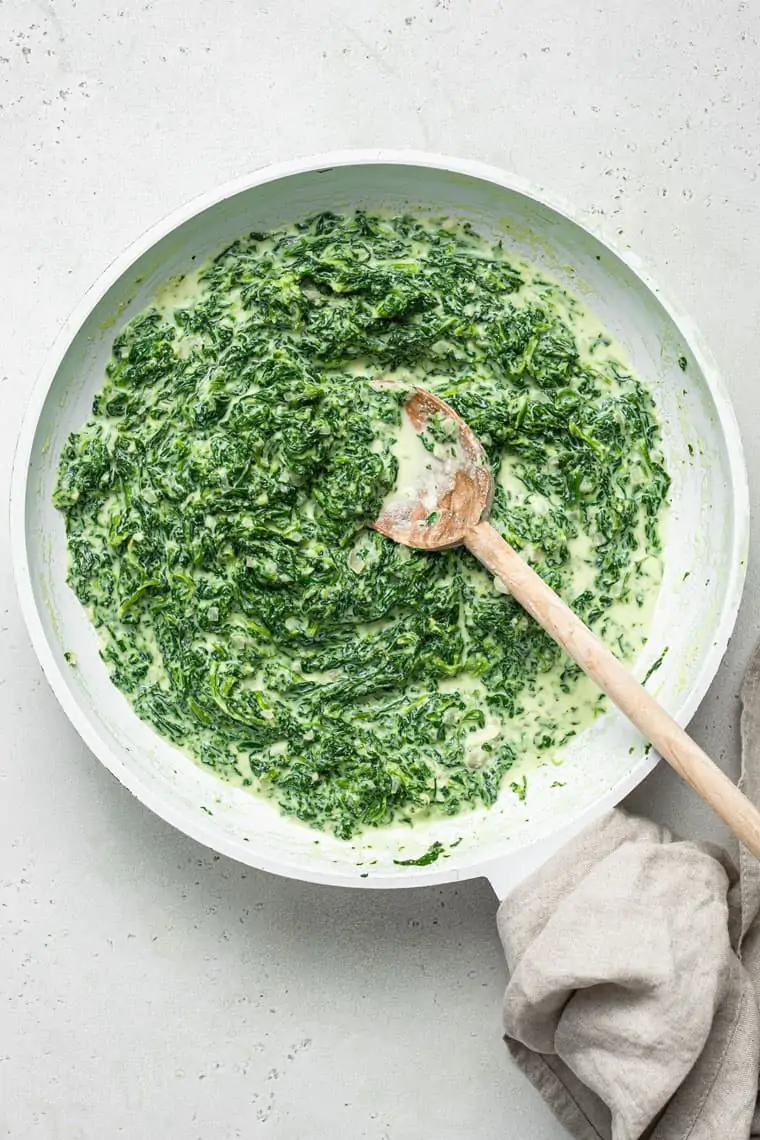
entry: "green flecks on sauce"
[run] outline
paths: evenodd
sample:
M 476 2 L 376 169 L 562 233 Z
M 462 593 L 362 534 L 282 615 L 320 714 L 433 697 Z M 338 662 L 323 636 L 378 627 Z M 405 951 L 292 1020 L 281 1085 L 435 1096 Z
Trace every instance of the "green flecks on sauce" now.
M 492 522 L 615 650 L 632 658 L 641 646 L 661 574 L 659 524 L 668 491 L 653 400 L 612 353 L 611 340 L 574 299 L 459 223 L 359 214 L 321 215 L 289 229 L 242 238 L 191 275 L 168 284 L 152 306 L 120 329 L 90 421 L 64 447 L 54 499 L 67 525 L 70 584 L 93 617 L 111 676 L 144 720 L 221 776 L 272 798 L 282 810 L 346 839 L 366 827 L 495 802 L 507 771 L 555 751 L 598 714 L 597 692 L 552 642 L 467 554 L 457 550 L 433 555 L 401 548 L 366 527 L 396 482 L 401 396 L 371 382 L 380 375 L 424 385 L 451 403 L 483 441 L 497 477 Z M 523 799 L 528 783 L 518 775 L 513 786 Z

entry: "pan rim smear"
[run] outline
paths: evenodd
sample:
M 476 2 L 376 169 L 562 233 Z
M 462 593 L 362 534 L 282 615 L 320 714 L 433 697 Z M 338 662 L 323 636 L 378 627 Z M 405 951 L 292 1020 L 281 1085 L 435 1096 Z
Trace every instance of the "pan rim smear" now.
M 688 723 L 716 673 L 735 624 L 745 579 L 749 532 L 748 483 L 738 423 L 719 372 L 693 323 L 656 285 L 632 254 L 620 250 L 570 207 L 519 178 L 479 162 L 422 152 L 381 150 L 338 151 L 268 166 L 198 196 L 154 225 L 107 268 L 64 324 L 34 387 L 18 440 L 11 487 L 11 550 L 21 608 L 36 654 L 60 704 L 88 747 L 137 798 L 166 821 L 213 850 L 259 869 L 314 883 L 373 888 L 424 886 L 486 876 L 501 897 L 581 830 L 621 800 L 653 769 L 658 759 L 613 710 L 574 742 L 587 754 L 567 759 L 561 770 L 574 790 L 548 798 L 539 778 L 525 805 L 503 794 L 494 808 L 406 829 L 393 828 L 346 845 L 278 814 L 270 804 L 221 782 L 159 738 L 136 717 L 107 675 L 85 613 L 65 583 L 63 524 L 49 502 L 61 441 L 85 420 L 97 372 L 108 355 L 115 326 L 143 307 L 160 282 L 189 265 L 188 251 L 198 243 L 204 256 L 247 229 L 240 221 L 259 209 L 273 217 L 287 200 L 293 221 L 334 201 L 335 208 L 382 203 L 482 219 L 517 250 L 529 246 L 539 263 L 548 261 L 608 324 L 625 311 L 624 346 L 652 343 L 655 397 L 662 413 L 668 467 L 674 478 L 673 505 L 666 529 L 665 577 L 649 643 L 635 669 L 641 677 L 661 648 L 667 618 L 697 622 L 682 646 L 669 650 L 650 688 L 682 725 Z M 692 533 L 696 571 L 691 585 L 669 565 L 680 558 L 678 534 Z M 401 865 L 440 838 L 445 853 L 429 865 Z M 686 439 L 698 439 L 696 468 L 684 471 Z M 620 302 L 606 317 L 598 307 L 609 294 Z M 82 662 L 72 670 L 63 655 L 70 648 Z M 714 534 L 716 563 L 711 567 L 709 536 Z M 636 370 L 646 377 L 634 350 Z M 605 766 L 618 765 L 606 778 Z

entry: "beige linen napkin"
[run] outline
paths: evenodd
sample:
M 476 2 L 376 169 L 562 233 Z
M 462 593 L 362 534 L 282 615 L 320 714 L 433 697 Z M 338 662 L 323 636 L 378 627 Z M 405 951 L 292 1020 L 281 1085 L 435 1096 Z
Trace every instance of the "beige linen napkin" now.
M 500 904 L 498 925 L 510 973 L 504 1004 L 505 1039 L 511 1054 L 573 1136 L 581 1140 L 738 1140 L 760 1136 L 760 1111 L 756 1111 L 760 1057 L 760 863 L 742 848 L 738 868 L 720 848 L 678 840 L 663 827 L 616 810 L 571 842 Z M 760 648 L 747 671 L 742 692 L 743 789 L 755 803 L 760 803 Z

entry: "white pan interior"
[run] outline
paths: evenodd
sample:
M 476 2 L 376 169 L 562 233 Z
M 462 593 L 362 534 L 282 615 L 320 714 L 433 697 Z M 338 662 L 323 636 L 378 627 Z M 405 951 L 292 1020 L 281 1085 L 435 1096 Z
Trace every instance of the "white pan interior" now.
M 270 805 L 217 780 L 139 721 L 122 695 L 110 682 L 85 613 L 65 583 L 65 537 L 62 519 L 50 502 L 63 441 L 86 420 L 119 325 L 150 302 L 161 282 L 197 263 L 243 232 L 269 228 L 320 210 L 361 208 L 441 212 L 472 221 L 484 235 L 496 238 L 539 265 L 582 298 L 622 344 L 638 373 L 651 385 L 663 424 L 667 465 L 673 480 L 665 550 L 665 573 L 649 643 L 635 669 L 640 677 L 667 646 L 667 655 L 648 686 L 682 723 L 687 722 L 717 670 L 735 619 L 744 577 L 748 516 L 746 479 L 738 430 L 723 387 L 691 328 L 630 265 L 562 212 L 540 202 L 511 178 L 479 165 L 421 155 L 335 155 L 265 171 L 205 197 L 158 226 L 104 275 L 69 321 L 41 377 L 19 444 L 13 490 L 14 552 L 21 602 L 41 662 L 67 714 L 102 762 L 152 810 L 208 846 L 251 865 L 308 880 L 360 886 L 410 886 L 487 874 L 504 887 L 559 840 L 623 797 L 656 763 L 639 734 L 613 711 L 564 749 L 561 769 L 548 765 L 532 774 L 524 804 L 507 788 L 494 808 L 410 829 L 404 826 L 344 844 L 283 817 Z M 428 867 L 403 867 L 393 861 L 422 855 L 434 840 L 457 845 Z M 65 650 L 76 652 L 77 668 L 66 665 Z

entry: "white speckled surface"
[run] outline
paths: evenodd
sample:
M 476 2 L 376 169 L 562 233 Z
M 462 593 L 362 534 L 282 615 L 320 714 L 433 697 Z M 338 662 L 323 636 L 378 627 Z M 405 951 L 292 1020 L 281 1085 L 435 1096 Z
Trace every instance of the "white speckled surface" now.
M 0 479 L 5 499 L 14 441 L 28 389 L 64 317 L 108 261 L 154 220 L 200 190 L 272 159 L 349 146 L 412 146 L 476 157 L 507 167 L 576 203 L 634 249 L 698 321 L 728 380 L 745 437 L 754 503 L 760 476 L 760 385 L 756 379 L 760 226 L 757 50 L 760 9 L 746 1 L 610 0 L 604 5 L 538 0 L 528 6 L 488 0 L 323 0 L 280 0 L 267 5 L 238 0 L 155 0 L 123 6 L 90 0 L 0 0 L 0 433 Z M 498 1016 L 505 971 L 493 923 L 494 901 L 485 883 L 403 895 L 346 893 L 280 881 L 213 858 L 136 805 L 79 743 L 45 685 L 21 624 L 10 576 L 5 512 L 0 517 L 0 914 L 0 1135 L 18 1140 L 81 1140 L 163 1136 L 170 1140 L 228 1140 L 253 1134 L 295 1140 L 503 1139 L 560 1140 L 564 1134 L 503 1054 Z M 697 736 L 733 774 L 737 769 L 737 695 L 741 674 L 759 629 L 757 544 L 753 542 L 744 610 L 724 668 L 693 725 Z M 721 837 L 710 815 L 662 766 L 634 796 L 634 805 L 690 834 Z

